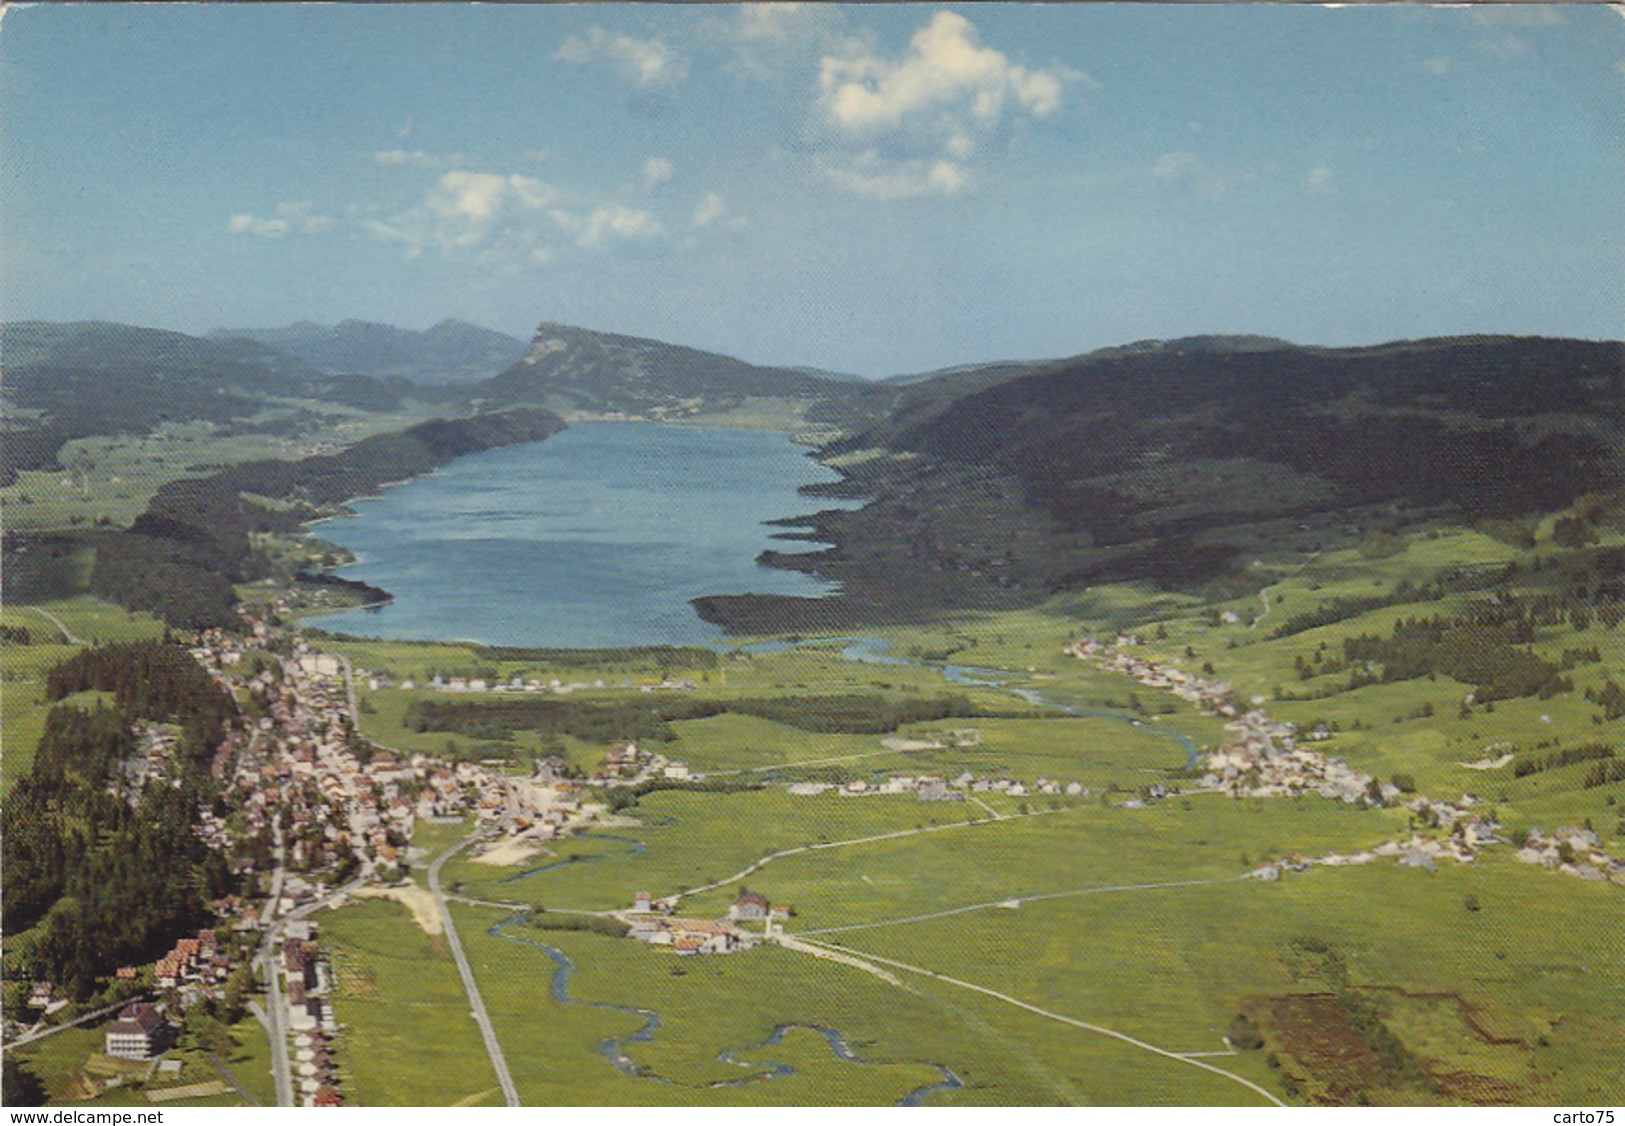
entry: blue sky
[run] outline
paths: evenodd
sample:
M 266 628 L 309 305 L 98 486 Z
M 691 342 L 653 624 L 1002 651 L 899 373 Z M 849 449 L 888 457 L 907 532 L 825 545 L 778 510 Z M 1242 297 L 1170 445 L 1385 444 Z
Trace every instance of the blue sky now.
M 1617 338 L 1625 332 L 1625 19 L 1605 6 L 1458 8 L 1223 5 L 588 6 L 127 5 L 13 8 L 0 24 L 0 317 L 111 319 L 191 331 L 356 317 L 418 327 L 454 315 L 527 337 L 541 319 L 646 335 L 748 357 L 880 375 L 994 358 L 1059 356 L 1132 339 L 1244 331 L 1330 345 L 1472 331 Z

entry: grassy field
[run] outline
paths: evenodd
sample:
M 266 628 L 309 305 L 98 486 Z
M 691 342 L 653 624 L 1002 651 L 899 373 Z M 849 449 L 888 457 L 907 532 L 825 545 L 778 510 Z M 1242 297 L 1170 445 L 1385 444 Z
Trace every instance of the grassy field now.
M 1063 654 L 1067 641 L 1132 628 L 1145 654 L 1227 680 L 1282 720 L 1334 729 L 1316 749 L 1384 779 L 1409 774 L 1419 792 L 1450 801 L 1471 792 L 1509 829 L 1592 824 L 1614 855 L 1625 854 L 1625 782 L 1586 788 L 1587 763 L 1515 775 L 1514 764 L 1593 738 L 1625 751 L 1625 720 L 1606 721 L 1584 692 L 1625 676 L 1625 628 L 1543 626 L 1530 649 L 1555 663 L 1570 649 L 1598 650 L 1566 671 L 1574 690 L 1460 708 L 1472 686 L 1442 676 L 1348 689 L 1346 673 L 1301 677 L 1299 660 L 1361 634 L 1388 635 L 1397 619 L 1460 610 L 1471 595 L 1385 606 L 1279 638 L 1279 626 L 1332 600 L 1384 595 L 1459 567 L 1531 566 L 1537 554 L 1470 531 L 1446 531 L 1360 552 L 1259 559 L 1261 593 L 1217 603 L 1108 585 L 1019 610 L 882 634 L 904 666 L 845 660 L 835 638 L 778 651 L 724 653 L 715 666 L 672 671 L 696 684 L 682 699 L 729 700 L 868 694 L 894 701 L 962 693 L 991 715 L 905 724 L 891 736 L 814 733 L 744 713 L 675 722 L 653 749 L 716 777 L 770 784 L 752 792 L 652 792 L 613 821 L 505 869 L 455 857 L 442 878 L 465 895 L 592 912 L 626 907 L 637 890 L 662 895 L 727 881 L 684 898 L 683 913 L 718 918 L 744 885 L 796 910 L 788 929 L 873 959 L 901 982 L 775 946 L 725 958 L 692 958 L 592 934 L 497 926 L 505 913 L 458 903 L 453 911 L 526 1104 L 888 1104 L 940 1083 L 946 1067 L 964 1084 L 926 1095 L 929 1104 L 1259 1104 L 1246 1079 L 1288 1102 L 1598 1104 L 1625 1096 L 1625 903 L 1619 890 L 1517 863 L 1505 844 L 1429 874 L 1382 859 L 1366 867 L 1318 868 L 1271 883 L 1243 878 L 1261 860 L 1362 850 L 1412 831 L 1406 810 L 1184 793 L 1134 809 L 1126 804 L 1153 781 L 1191 787 L 1177 735 L 1208 748 L 1227 738 L 1222 721 Z M 443 940 L 424 935 L 401 905 L 372 899 L 321 916 L 336 975 L 344 1094 L 356 1103 L 494 1105 L 502 1100 Z M 466 646 L 323 640 L 318 645 L 395 678 L 522 676 L 590 685 L 565 698 L 591 704 L 636 701 L 664 672 L 652 658 L 509 659 Z M 401 750 L 515 761 L 556 753 L 590 772 L 612 744 L 522 730 L 503 740 L 413 729 L 406 712 L 417 692 L 361 689 L 368 737 Z M 1091 793 L 925 804 L 910 796 L 789 796 L 783 782 L 958 773 L 1081 782 Z M 8 606 L 5 624 L 28 626 L 44 644 L 6 647 L 4 778 L 24 770 L 42 719 L 39 677 L 69 652 L 38 613 Z M 84 598 L 47 605 L 76 637 L 114 639 L 159 633 L 153 622 Z M 1223 1076 L 1065 1021 L 1097 1024 L 1175 1053 L 1219 1052 L 1238 1012 L 1262 1030 L 1264 1048 L 1208 1058 Z M 94 1036 L 67 1032 L 29 1057 L 60 1093 L 89 1054 Z M 263 1037 L 244 1035 L 230 1066 L 260 1099 L 270 1098 Z M 470 831 L 465 823 L 418 826 L 413 842 L 427 862 Z M 942 664 L 990 670 L 997 687 L 947 683 Z M 550 993 L 556 964 L 538 942 L 574 963 L 567 1004 Z M 1041 1008 L 1051 1016 L 902 966 L 921 967 Z M 1069 717 L 1016 699 L 1019 688 L 1083 712 Z M 842 1059 L 817 1028 L 835 1029 L 860 1063 Z M 1510 751 L 1511 764 L 1475 769 Z
M 538 1103 L 793 1105 L 870 1105 L 890 1103 L 941 1080 L 940 1063 L 965 1085 L 925 1096 L 930 1104 L 979 1105 L 1112 1101 L 1115 1093 L 1132 1093 L 1147 1102 L 1190 1101 L 1220 1103 L 1236 1101 L 1229 1083 L 1108 1039 L 1045 1022 L 1017 1009 L 927 985 L 905 990 L 855 969 L 772 947 L 725 958 L 686 959 L 624 940 L 510 927 L 493 936 L 487 931 L 503 917 L 489 910 L 457 909 L 469 922 L 471 957 L 523 1099 Z M 660 1023 L 649 1041 L 618 1044 L 643 1076 L 626 1075 L 614 1068 L 600 1046 L 606 1038 L 630 1036 L 646 1023 L 638 1013 L 593 1007 L 593 1002 L 653 1012 Z M 568 995 L 587 1004 L 560 1004 L 547 991 L 556 965 L 544 950 L 516 939 L 544 942 L 563 952 L 575 966 Z M 804 1028 L 787 1032 L 783 1043 L 765 1047 L 777 1026 L 808 1025 L 837 1030 L 862 1064 L 837 1059 L 822 1036 Z M 712 1085 L 764 1075 L 769 1064 L 788 1064 L 795 1072 L 726 1088 Z M 1238 1088 L 1246 1103 L 1262 1101 Z M 724 1053 L 754 1068 L 719 1058 Z
M 163 1058 L 182 1063 L 179 1073 L 155 1075 L 148 1081 L 149 1065 L 107 1060 L 102 1054 L 104 1035 L 99 1027 L 71 1028 L 17 1050 L 19 1060 L 39 1077 L 52 1104 L 91 1107 L 235 1107 L 253 1105 L 235 1090 L 189 1098 L 152 1100 L 146 1096 L 174 1089 L 226 1081 L 205 1050 L 185 1038 Z M 262 1029 L 251 1017 L 229 1030 L 236 1048 L 221 1060 L 237 1081 L 262 1105 L 274 1103 L 274 1090 L 270 1075 L 269 1047 Z M 124 1084 L 105 1090 L 101 1082 L 114 1075 L 125 1076 Z
M 301 432 L 293 435 L 232 432 L 201 421 L 164 424 L 150 434 L 88 437 L 66 443 L 56 456 L 63 470 L 24 470 L 12 485 L 0 487 L 0 505 L 5 508 L 8 531 L 38 531 L 87 527 L 102 523 L 124 528 L 141 513 L 159 487 L 174 479 L 205 476 L 227 466 L 262 459 L 296 460 L 337 445 L 348 445 L 378 433 L 399 430 L 432 416 L 430 411 L 415 410 L 394 414 L 375 414 L 312 400 L 288 400 L 283 406 L 304 412 Z
M 489 1091 L 480 1101 L 500 1105 L 496 1081 L 443 937 L 428 937 L 412 920 L 404 905 L 369 899 L 320 916 L 323 942 L 331 959 L 336 989 L 332 999 L 335 1015 L 345 1031 L 338 1039 L 337 1063 L 346 1100 L 361 1105 L 445 1105 Z
M 1274 884 L 1242 883 L 1096 898 L 1059 899 L 1024 905 L 1018 913 L 980 912 L 944 920 L 831 935 L 839 944 L 952 974 L 1185 1051 L 1216 1049 L 1232 1014 L 1242 1008 L 1267 1013 L 1267 998 L 1324 990 L 1327 985 L 1294 971 L 1290 943 L 1315 938 L 1344 953 L 1356 988 L 1371 991 L 1381 1008 L 1409 994 L 1433 995 L 1436 1009 L 1449 997 L 1469 1006 L 1490 1036 L 1519 1043 L 1492 1044 L 1450 1012 L 1435 1013 L 1432 1028 L 1418 1029 L 1416 1011 L 1396 1015 L 1394 1030 L 1432 1073 L 1486 1076 L 1514 1084 L 1507 1101 L 1545 1103 L 1609 1101 L 1620 1093 L 1625 1033 L 1616 1016 L 1625 1009 L 1625 963 L 1619 932 L 1600 929 L 1598 919 L 1618 915 L 1617 888 L 1581 887 L 1503 859 L 1426 874 L 1387 866 L 1315 871 Z M 1396 1101 L 1431 1101 L 1437 1093 L 1387 1092 Z M 1463 908 L 1469 894 L 1483 905 L 1477 912 Z
M 0 789 L 9 789 L 13 781 L 29 770 L 48 708 L 44 699 L 44 677 L 50 668 L 76 653 L 80 646 L 67 644 L 61 630 L 45 614 L 53 615 L 73 636 L 87 642 L 134 640 L 162 636 L 162 625 L 147 614 L 132 613 L 97 599 L 86 596 L 46 603 L 38 607 L 6 606 L 0 615 L 4 625 L 28 629 L 32 643 L 26 646 L 7 642 L 0 646 Z

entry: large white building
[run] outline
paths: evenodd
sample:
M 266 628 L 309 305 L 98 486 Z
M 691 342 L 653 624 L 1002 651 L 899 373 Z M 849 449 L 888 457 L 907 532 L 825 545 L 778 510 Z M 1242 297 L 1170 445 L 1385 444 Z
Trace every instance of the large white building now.
M 161 1012 L 151 1003 L 137 1002 L 126 1006 L 105 1029 L 105 1054 L 110 1057 L 134 1060 L 147 1060 L 159 1055 L 169 1047 L 173 1038 L 171 1027 Z

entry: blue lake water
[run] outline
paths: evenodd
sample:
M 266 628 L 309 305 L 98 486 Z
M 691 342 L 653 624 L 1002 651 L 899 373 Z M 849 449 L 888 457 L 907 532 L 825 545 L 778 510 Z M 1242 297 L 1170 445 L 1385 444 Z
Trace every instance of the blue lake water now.
M 820 596 L 833 588 L 808 576 L 759 566 L 754 559 L 763 549 L 806 550 L 812 545 L 774 540 L 765 522 L 840 504 L 798 496 L 798 487 L 836 477 L 777 432 L 622 423 L 580 423 L 542 442 L 471 455 L 353 506 L 357 515 L 321 524 L 316 534 L 353 552 L 359 561 L 339 573 L 390 590 L 395 600 L 384 607 L 325 615 L 313 623 L 329 630 L 378 637 L 475 641 L 487 644 L 578 647 L 716 642 L 723 635 L 692 612 L 689 600 L 707 594 L 762 593 Z

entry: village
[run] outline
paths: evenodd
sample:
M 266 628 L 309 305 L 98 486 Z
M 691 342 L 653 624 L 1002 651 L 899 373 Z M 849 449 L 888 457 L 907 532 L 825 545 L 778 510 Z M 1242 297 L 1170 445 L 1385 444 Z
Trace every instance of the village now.
M 233 873 L 252 891 L 248 897 L 229 895 L 208 904 L 219 922 L 181 940 L 149 966 L 120 966 L 114 980 L 130 999 L 104 1028 L 104 1058 L 112 1062 L 82 1079 L 97 1089 L 120 1086 L 139 1075 L 163 1076 L 174 1062 L 165 1057 L 194 1013 L 253 1011 L 267 1026 L 304 1106 L 342 1105 L 331 1045 L 340 1032 L 329 1001 L 330 977 L 310 912 L 342 903 L 365 884 L 404 881 L 414 860 L 409 844 L 417 822 L 456 823 L 472 817 L 483 836 L 542 841 L 568 835 L 591 820 L 601 808 L 583 800 L 582 784 L 541 762 L 530 776 L 508 774 L 504 762 L 450 761 L 375 747 L 358 732 L 353 671 L 343 659 L 316 652 L 297 634 L 248 618 L 240 635 L 213 630 L 193 638 L 191 656 L 240 702 L 248 720 L 231 731 L 210 764 L 225 799 L 198 810 L 194 831 L 230 859 Z M 133 801 L 145 783 L 169 779 L 178 737 L 165 725 L 137 724 L 138 756 L 121 766 L 108 788 Z M 51 982 L 37 982 L 29 1001 L 44 1016 L 61 1009 Z M 663 776 L 682 777 L 683 768 L 627 750 L 624 759 Z
M 1203 711 L 1229 718 L 1224 728 L 1232 737 L 1204 757 L 1201 789 L 1237 797 L 1277 798 L 1313 795 L 1350 804 L 1403 805 L 1417 829 L 1407 841 L 1385 841 L 1368 850 L 1309 859 L 1294 855 L 1283 861 L 1261 863 L 1251 875 L 1269 880 L 1318 865 L 1331 867 L 1364 864 L 1386 856 L 1407 867 L 1433 870 L 1441 859 L 1469 864 L 1486 845 L 1501 843 L 1493 816 L 1477 809 L 1483 801 L 1470 792 L 1451 803 L 1418 796 L 1401 804 L 1402 790 L 1300 744 L 1296 726 L 1273 719 L 1256 697 L 1249 708 L 1227 682 L 1192 675 L 1174 666 L 1131 652 L 1143 640 L 1126 632 L 1107 644 L 1087 637 L 1065 647 L 1066 654 L 1154 688 L 1169 691 Z M 1548 834 L 1532 830 L 1516 852 L 1517 859 L 1581 878 L 1625 884 L 1625 861 L 1603 853 L 1598 836 L 1586 828 L 1567 827 Z M 1305 735 L 1306 741 L 1321 742 L 1330 734 L 1322 727 Z
M 360 733 L 355 683 L 390 688 L 386 675 L 352 668 L 346 659 L 318 651 L 297 633 L 250 620 L 241 635 L 215 631 L 195 637 L 190 654 L 241 703 L 246 719 L 232 730 L 210 763 L 226 799 L 199 810 L 196 833 L 226 856 L 249 892 L 210 902 L 218 923 L 181 940 L 149 966 L 123 966 L 116 975 L 128 998 L 103 1030 L 106 1069 L 83 1080 L 106 1089 L 131 1082 L 136 1064 L 157 1076 L 194 1013 L 252 1011 L 267 1027 L 293 1100 L 314 1107 L 345 1102 L 334 1049 L 344 1032 L 331 1007 L 332 979 L 312 913 L 405 882 L 422 855 L 410 844 L 417 824 L 475 823 L 478 854 L 499 857 L 582 832 L 606 814 L 593 795 L 630 787 L 707 780 L 686 762 L 629 742 L 615 744 L 587 775 L 556 757 L 540 759 L 525 773 L 510 773 L 506 760 L 452 760 L 378 747 Z M 1066 654 L 1179 698 L 1224 721 L 1225 740 L 1201 756 L 1190 780 L 1155 782 L 1117 803 L 1123 809 L 1186 793 L 1257 799 L 1312 797 L 1363 807 L 1402 808 L 1409 814 L 1410 834 L 1353 851 L 1265 858 L 1246 874 L 1272 882 L 1308 871 L 1378 862 L 1431 871 L 1440 863 L 1472 863 L 1482 849 L 1506 841 L 1490 809 L 1473 793 L 1445 802 L 1403 791 L 1312 747 L 1330 738 L 1324 727 L 1301 732 L 1215 678 L 1198 676 L 1136 652 L 1140 639 L 1125 633 L 1109 643 L 1086 639 L 1067 645 Z M 630 908 L 609 912 L 633 941 L 681 956 L 735 954 L 768 942 L 789 942 L 790 909 L 742 886 L 722 919 L 685 915 L 680 901 L 637 893 Z M 1042 776 L 1026 779 L 964 771 L 879 772 L 869 779 L 781 782 L 792 797 L 911 798 L 920 802 L 974 802 L 999 817 L 983 798 L 1092 797 L 1082 782 Z M 1625 885 L 1625 862 L 1608 855 L 1588 827 L 1512 835 L 1517 860 L 1578 878 Z M 117 772 L 109 788 L 133 801 L 145 783 L 167 779 L 178 743 L 171 727 L 138 725 L 137 754 Z M 421 687 L 448 692 L 568 692 L 596 686 L 511 678 L 500 683 L 435 677 Z M 886 737 L 881 747 L 898 753 L 980 745 L 980 732 L 967 728 L 923 738 Z M 60 1007 L 50 982 L 37 982 L 30 1003 L 47 1014 Z M 693 685 L 668 679 L 642 690 L 685 690 Z

